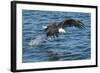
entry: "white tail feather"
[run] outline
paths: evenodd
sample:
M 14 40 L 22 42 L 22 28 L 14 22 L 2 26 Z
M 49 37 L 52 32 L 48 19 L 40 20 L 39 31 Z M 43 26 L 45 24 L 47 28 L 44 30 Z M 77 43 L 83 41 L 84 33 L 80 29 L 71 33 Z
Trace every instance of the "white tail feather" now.
M 48 27 L 46 26 L 41 27 L 44 29 L 45 29 Z

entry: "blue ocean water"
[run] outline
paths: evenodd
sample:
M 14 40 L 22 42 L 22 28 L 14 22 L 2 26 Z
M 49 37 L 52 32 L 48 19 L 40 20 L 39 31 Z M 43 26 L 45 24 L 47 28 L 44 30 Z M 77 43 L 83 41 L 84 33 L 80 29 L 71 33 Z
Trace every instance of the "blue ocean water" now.
M 22 10 L 22 23 L 23 25 L 22 29 L 23 39 L 22 48 L 23 46 L 22 53 L 22 63 L 38 62 L 53 61 L 60 61 L 77 60 L 82 60 L 91 59 L 91 41 L 90 39 L 91 33 L 90 29 L 91 29 L 90 23 L 91 25 L 91 14 L 89 13 L 70 12 L 48 11 L 30 10 L 29 10 Z M 80 29 L 73 27 L 68 27 L 64 30 L 66 30 L 66 33 L 61 33 L 60 32 L 59 37 L 51 39 L 52 40 L 46 40 L 46 33 L 44 32 L 42 27 L 45 26 L 50 25 L 51 22 L 56 21 L 58 23 L 64 20 L 65 19 L 69 19 L 71 18 L 81 20 L 84 24 L 85 28 L 84 29 Z M 31 44 L 32 42 L 33 44 L 33 45 Z

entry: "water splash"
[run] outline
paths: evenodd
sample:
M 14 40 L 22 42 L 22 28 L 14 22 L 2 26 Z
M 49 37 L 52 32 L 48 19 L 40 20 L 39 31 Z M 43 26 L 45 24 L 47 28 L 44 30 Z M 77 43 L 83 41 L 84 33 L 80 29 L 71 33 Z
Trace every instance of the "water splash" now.
M 41 43 L 42 39 L 42 37 L 40 36 L 36 36 L 36 37 L 30 40 L 29 45 L 31 47 L 36 47 Z

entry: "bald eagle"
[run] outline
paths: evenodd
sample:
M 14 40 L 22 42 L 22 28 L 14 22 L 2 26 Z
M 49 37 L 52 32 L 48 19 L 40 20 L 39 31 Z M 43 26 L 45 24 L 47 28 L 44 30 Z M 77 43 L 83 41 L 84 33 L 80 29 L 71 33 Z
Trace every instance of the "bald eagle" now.
M 84 27 L 84 25 L 80 20 L 72 19 L 69 19 L 65 20 L 61 21 L 63 22 L 58 23 L 58 26 L 56 22 L 54 22 L 44 28 L 45 33 L 46 31 L 46 36 L 49 37 L 53 37 L 51 36 L 55 37 L 58 37 L 60 32 L 65 33 L 67 31 L 63 30 L 67 27 L 75 27 L 80 28 L 80 29 Z

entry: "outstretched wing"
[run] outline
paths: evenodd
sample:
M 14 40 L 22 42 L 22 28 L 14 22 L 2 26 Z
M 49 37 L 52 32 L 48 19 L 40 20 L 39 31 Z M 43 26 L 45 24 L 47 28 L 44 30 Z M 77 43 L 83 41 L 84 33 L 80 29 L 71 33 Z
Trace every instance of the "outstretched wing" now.
M 65 20 L 59 23 L 58 26 L 60 28 L 73 27 L 83 28 L 84 26 L 84 25 L 81 21 L 73 19 L 67 19 L 69 20 Z

